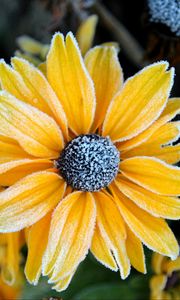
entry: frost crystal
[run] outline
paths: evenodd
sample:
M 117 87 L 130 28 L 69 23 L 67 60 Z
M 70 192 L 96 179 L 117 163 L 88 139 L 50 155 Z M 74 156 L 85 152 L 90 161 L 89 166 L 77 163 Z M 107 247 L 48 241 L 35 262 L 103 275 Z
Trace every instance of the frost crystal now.
M 60 175 L 64 178 L 67 183 L 77 190 L 88 191 L 97 191 L 109 185 L 112 180 L 114 179 L 117 174 L 119 165 L 120 158 L 119 152 L 108 137 L 105 138 L 95 134 L 90 134 L 88 135 L 81 135 L 77 137 L 67 144 L 61 154 L 59 159 L 56 162 L 56 166 L 59 170 Z
M 149 11 L 151 16 L 151 21 L 164 24 L 170 28 L 171 32 L 175 33 L 179 38 L 180 34 L 180 0 L 148 0 Z

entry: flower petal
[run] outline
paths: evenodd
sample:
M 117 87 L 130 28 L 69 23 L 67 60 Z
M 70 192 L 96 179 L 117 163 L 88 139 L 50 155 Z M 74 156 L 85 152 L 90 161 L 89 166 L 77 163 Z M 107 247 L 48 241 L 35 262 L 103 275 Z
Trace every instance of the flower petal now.
M 97 25 L 98 19 L 97 15 L 91 15 L 81 23 L 76 34 L 76 37 L 81 51 L 82 55 L 85 55 L 86 53 L 91 47 L 94 39 L 96 27 Z
M 93 199 L 91 193 L 81 192 L 74 192 L 69 195 L 60 202 L 58 206 L 54 212 L 50 229 L 49 239 L 46 252 L 45 253 L 43 261 L 43 275 L 51 275 L 51 281 L 58 281 L 63 278 L 68 276 L 76 269 L 79 264 L 85 257 L 90 247 L 92 237 L 95 224 L 95 219 L 96 213 L 95 204 Z
M 133 232 L 146 246 L 154 251 L 159 252 L 159 253 L 170 257 L 174 259 L 178 256 L 179 252 L 179 247 L 173 233 L 170 229 L 167 224 L 163 219 L 157 218 L 151 215 L 137 206 L 117 189 L 117 187 L 113 184 L 111 184 L 111 191 L 113 192 L 114 198 L 119 209 L 124 219 L 130 228 Z
M 49 160 L 45 159 L 33 159 L 35 160 L 29 159 L 24 159 L 20 160 L 17 160 L 1 164 L 0 165 L 0 185 L 4 186 L 8 186 L 13 184 L 22 178 L 29 174 L 33 173 L 37 171 L 45 170 L 53 167 L 53 162 Z
M 71 33 L 68 34 L 65 42 L 62 34 L 58 33 L 54 35 L 49 53 L 47 57 L 47 76 L 48 80 L 59 98 L 62 104 L 64 110 L 68 119 L 69 126 L 74 133 L 79 134 L 83 134 L 88 133 L 92 124 L 94 116 L 95 110 L 95 94 L 93 84 L 84 65 L 80 52 L 77 45 L 76 41 Z
M 162 298 L 161 290 L 162 291 L 163 291 L 166 285 L 167 281 L 167 276 L 165 275 L 156 275 L 152 277 L 150 281 L 150 286 L 152 294 L 151 296 L 152 296 L 151 300 L 156 299 L 160 300 L 163 299 L 164 299 L 164 297 Z
M 167 272 L 168 275 L 171 276 L 173 272 L 180 271 L 180 258 L 179 256 L 176 260 L 172 261 L 168 260 L 165 265 L 164 267 L 163 265 L 163 271 Z
M 6 246 L 6 251 L 4 264 L 1 267 L 1 274 L 3 281 L 9 285 L 13 285 L 17 279 L 18 277 L 19 268 L 20 264 L 21 257 L 20 256 L 20 233 L 18 232 L 16 233 L 10 233 L 4 234 L 7 243 Z
M 44 217 L 39 221 L 33 225 L 28 229 L 28 237 L 27 242 L 28 250 L 28 254 L 25 267 L 25 274 L 28 281 L 32 284 L 37 285 L 39 278 L 41 274 L 42 266 L 42 258 L 44 254 L 47 244 L 51 218 L 52 212 L 50 212 Z
M 163 270 L 162 265 L 163 267 L 164 261 L 168 260 L 168 258 L 163 256 L 158 253 L 153 253 L 152 258 L 152 267 L 153 271 L 157 274 L 162 274 Z
M 67 138 L 68 134 L 68 129 L 67 120 L 64 112 L 59 100 L 58 99 L 55 93 L 52 89 L 44 75 L 35 67 L 27 61 L 23 59 L 16 57 L 12 59 L 12 63 L 15 70 L 19 72 L 24 80 L 25 83 L 31 92 L 33 96 L 33 101 L 43 102 L 50 115 L 55 117 L 55 119 L 60 126 L 62 131 L 63 132 L 65 137 Z
M 63 138 L 59 128 L 53 119 L 36 108 L 18 100 L 6 92 L 0 92 L 0 119 L 1 123 L 0 134 L 13 138 L 18 141 L 25 151 L 32 155 L 45 158 L 46 157 L 59 157 L 59 152 L 63 147 Z
M 34 158 L 31 156 L 21 148 L 17 142 L 13 139 L 0 135 L 0 163 L 5 163 L 10 161 L 22 159 L 29 158 Z
M 127 252 L 132 266 L 137 270 L 145 274 L 146 272 L 145 256 L 144 253 L 142 244 L 139 238 L 137 238 L 127 225 L 126 227 L 127 237 L 126 244 Z
M 126 150 L 131 149 L 139 145 L 144 142 L 160 127 L 171 120 L 172 119 L 178 114 L 180 113 L 180 98 L 170 98 L 168 101 L 167 105 L 157 121 L 153 123 L 150 127 L 135 137 L 129 140 L 122 142 L 118 143 L 118 145 L 117 146 L 120 151 L 122 150 Z
M 129 198 L 137 205 L 151 214 L 157 217 L 161 217 L 169 219 L 180 219 L 180 199 L 177 197 L 171 197 L 159 195 L 153 193 L 145 189 L 140 186 L 135 184 L 127 179 L 123 176 L 118 176 L 116 179 L 116 184 L 120 191 Z
M 37 108 L 46 113 L 51 114 L 51 111 L 47 105 L 43 98 L 36 94 L 38 93 L 35 94 L 33 89 L 28 87 L 20 73 L 15 70 L 12 68 L 7 64 L 6 64 L 4 60 L 0 60 L 0 80 L 2 89 L 8 92 L 17 98 L 36 107 Z
M 158 194 L 167 195 L 180 195 L 180 168 L 166 164 L 166 163 L 156 158 L 150 157 L 143 157 L 136 157 L 130 158 L 125 160 L 120 163 L 120 169 L 124 176 L 143 187 L 149 190 Z
M 85 63 L 90 75 L 93 80 L 95 86 L 96 96 L 97 101 L 96 112 L 92 130 L 94 131 L 103 123 L 106 112 L 110 102 L 115 94 L 119 91 L 122 85 L 123 81 L 123 75 L 121 67 L 118 60 L 117 50 L 113 47 L 103 46 L 99 46 L 94 48 L 87 53 L 85 57 Z
M 52 172 L 42 171 L 43 172 L 38 172 L 28 176 L 22 179 L 12 186 L 0 193 L 0 232 L 12 232 L 20 230 L 31 225 L 35 223 L 43 217 L 50 211 L 51 211 L 60 200 L 63 196 L 65 188 L 65 184 L 63 179 L 58 175 Z
M 103 135 L 105 136 L 109 135 L 113 141 L 124 141 L 134 137 L 146 129 L 158 118 L 165 106 L 172 86 L 174 71 L 173 67 L 170 71 L 165 72 L 169 64 L 165 62 L 159 62 L 145 68 L 134 76 L 127 80 L 123 88 L 114 98 L 110 105 L 106 115 L 103 127 Z
M 65 290 L 69 285 L 75 273 L 75 271 L 73 272 L 69 275 L 61 279 L 57 282 L 55 286 L 54 286 L 51 288 L 57 291 L 57 292 L 61 292 Z M 47 281 L 50 283 L 53 283 L 49 281 Z
M 121 158 L 124 159 L 135 156 L 153 156 L 163 160 L 168 163 L 173 163 L 171 164 L 178 162 L 180 159 L 180 145 L 173 146 L 169 146 L 161 147 L 167 144 L 171 143 L 175 141 L 179 138 L 180 132 L 180 122 L 171 122 L 166 124 L 165 124 L 159 128 L 144 142 L 143 142 L 138 146 L 132 149 L 126 151 L 122 151 L 121 154 Z
M 98 226 L 96 226 L 93 237 L 91 247 L 91 251 L 97 260 L 105 266 L 114 271 L 117 271 L 118 269 L 116 262 L 111 252 L 111 250 L 105 239 L 102 235 Z
M 126 233 L 124 223 L 122 218 L 116 206 L 111 197 L 106 194 L 101 192 L 98 192 L 93 194 L 96 201 L 97 211 L 97 225 L 103 238 L 107 248 L 109 248 L 112 252 L 120 271 L 122 279 L 125 279 L 129 275 L 130 271 L 130 264 L 126 250 L 125 239 L 126 241 Z

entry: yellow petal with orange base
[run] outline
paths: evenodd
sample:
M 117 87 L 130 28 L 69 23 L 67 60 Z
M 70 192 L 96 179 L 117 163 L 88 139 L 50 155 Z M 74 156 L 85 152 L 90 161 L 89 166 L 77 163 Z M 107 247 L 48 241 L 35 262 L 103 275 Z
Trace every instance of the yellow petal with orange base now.
M 92 241 L 91 246 L 91 251 L 97 260 L 105 266 L 114 271 L 117 271 L 118 269 L 116 262 L 111 252 L 111 250 L 105 239 L 102 235 L 98 226 L 96 225 L 95 231 L 94 232 Z
M 130 150 L 121 152 L 121 158 L 124 159 L 135 156 L 139 156 L 143 155 L 148 156 L 153 156 L 163 160 L 168 163 L 173 164 L 179 161 L 180 159 L 180 145 L 172 146 L 161 146 L 163 145 L 171 143 L 177 140 L 179 136 L 180 132 L 180 122 L 171 122 L 162 126 L 158 129 L 144 142 L 138 146 Z
M 158 195 L 147 190 L 129 180 L 123 176 L 119 175 L 118 175 L 115 182 L 120 191 L 129 198 L 137 205 L 151 214 L 157 217 L 161 217 L 169 219 L 180 219 L 180 199 L 177 197 L 171 197 L 160 195 Z
M 51 218 L 53 212 L 49 212 L 48 214 L 36 223 L 29 228 L 28 229 L 27 240 L 28 254 L 25 267 L 25 274 L 28 281 L 29 282 L 34 285 L 37 285 L 39 278 L 41 274 L 42 266 L 42 258 L 44 254 L 47 244 Z
M 0 135 L 0 163 L 5 163 L 10 161 L 22 159 L 29 158 L 33 158 L 33 157 L 23 150 L 17 142 L 13 139 L 9 138 L 5 136 Z
M 120 151 L 124 150 L 128 150 L 133 148 L 139 145 L 144 142 L 160 127 L 171 120 L 172 119 L 178 114 L 180 113 L 180 98 L 170 98 L 168 101 L 166 106 L 164 110 L 157 121 L 153 123 L 150 127 L 135 137 L 129 140 L 122 142 L 118 143 L 117 146 Z
M 119 93 L 115 96 L 108 109 L 103 126 L 103 136 L 109 135 L 113 141 L 124 141 L 134 137 L 149 127 L 160 115 L 165 107 L 172 85 L 174 74 L 174 68 L 167 72 L 168 63 L 164 62 L 160 62 L 151 65 L 145 68 L 134 76 L 128 79 Z
M 44 101 L 45 106 L 51 117 L 52 115 L 60 126 L 65 138 L 68 138 L 68 126 L 66 117 L 64 111 L 60 102 L 55 93 L 52 89 L 44 75 L 35 67 L 27 61 L 26 60 L 15 57 L 16 58 L 12 58 L 12 64 L 16 71 L 18 71 L 21 75 L 26 85 L 32 93 L 34 101 Z
M 133 232 L 146 246 L 154 251 L 159 253 L 170 257 L 175 260 L 178 255 L 179 251 L 179 247 L 173 233 L 164 220 L 160 218 L 157 218 L 151 215 L 137 206 L 135 204 L 119 191 L 115 184 L 111 184 L 110 188 L 113 193 L 116 203 L 123 216 L 123 217 L 127 224 Z
M 25 78 L 22 77 L 21 74 L 12 68 L 7 64 L 6 64 L 4 60 L 0 60 L 0 81 L 2 89 L 8 92 L 20 100 L 30 104 L 34 106 L 42 111 L 51 115 L 51 111 L 47 104 L 43 97 L 42 99 L 33 89 L 28 87 L 25 81 Z
M 72 131 L 77 134 L 83 134 L 88 133 L 91 127 L 93 121 L 95 110 L 95 94 L 94 90 L 93 83 L 86 69 L 75 39 L 71 32 L 68 34 L 65 41 L 62 34 L 58 33 L 54 35 L 50 49 L 47 58 L 47 78 L 60 100 L 67 117 L 69 126 Z
M 61 199 L 65 191 L 65 184 L 63 179 L 59 175 L 49 172 L 43 171 L 29 175 L 22 179 L 12 186 L 0 193 L 0 232 L 8 232 L 17 231 L 26 227 L 30 226 L 38 221 L 54 208 Z
M 140 157 L 136 157 L 130 158 L 125 160 L 120 163 L 120 169 L 124 176 L 143 187 L 155 193 L 163 195 L 167 195 L 176 196 L 180 195 L 180 168 L 170 165 L 156 158 L 152 157 L 138 156 Z
M 5 253 L 4 262 L 1 267 L 1 275 L 3 280 L 6 284 L 11 285 L 15 284 L 16 280 L 17 280 L 21 261 L 20 250 L 20 234 L 19 232 L 15 233 L 17 232 L 13 233 L 4 234 L 6 239 L 6 249 Z
M 76 34 L 76 37 L 81 51 L 82 55 L 85 55 L 86 53 L 91 47 L 94 39 L 96 27 L 98 20 L 98 19 L 97 15 L 91 15 L 81 23 Z
M 96 105 L 96 111 L 92 129 L 95 132 L 98 127 L 103 123 L 106 112 L 110 102 L 115 94 L 119 91 L 122 86 L 123 82 L 123 75 L 121 67 L 118 60 L 117 50 L 113 47 L 99 46 L 92 49 L 86 54 L 85 59 L 85 63 L 89 73 L 94 83 L 95 87 L 97 104 Z
M 19 160 L 11 161 L 6 163 L 0 164 L 0 184 L 3 186 L 8 186 L 13 184 L 25 176 L 38 171 L 42 171 L 53 167 L 53 162 L 49 160 L 45 159 L 33 159 L 35 160 L 29 159 L 21 159 L 23 160 Z
M 145 256 L 144 253 L 142 244 L 139 238 L 137 238 L 127 225 L 126 227 L 127 236 L 126 243 L 127 253 L 130 260 L 131 264 L 134 268 L 140 272 L 145 274 L 146 272 Z
M 58 157 L 60 151 L 64 145 L 63 138 L 60 130 L 55 121 L 50 117 L 44 113 L 40 111 L 34 107 L 19 100 L 15 98 L 6 92 L 0 92 L 0 121 L 1 123 L 0 134 L 13 138 L 18 141 L 22 148 L 30 154 L 35 156 L 44 158 L 48 157 Z
M 95 224 L 96 211 L 95 206 L 94 200 L 91 193 L 81 192 L 74 192 L 67 196 L 60 202 L 58 206 L 54 212 L 50 229 L 49 238 L 47 248 L 43 260 L 43 274 L 46 275 L 51 274 L 51 280 L 55 282 L 71 274 L 77 267 L 82 260 L 84 260 L 87 254 L 90 247 L 91 242 Z
M 110 196 L 101 192 L 98 192 L 93 194 L 96 201 L 97 211 L 97 225 L 99 228 L 101 234 L 104 239 L 107 248 L 109 248 L 112 252 L 120 271 L 122 279 L 124 279 L 129 275 L 130 271 L 130 264 L 126 250 L 126 244 L 125 246 L 126 236 L 126 232 L 124 223 L 122 218 L 115 204 Z

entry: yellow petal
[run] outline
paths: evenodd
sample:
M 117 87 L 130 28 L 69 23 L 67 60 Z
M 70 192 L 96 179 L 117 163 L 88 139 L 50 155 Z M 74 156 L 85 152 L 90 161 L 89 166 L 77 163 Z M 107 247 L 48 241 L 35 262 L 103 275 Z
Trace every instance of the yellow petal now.
M 74 275 L 75 271 L 73 272 L 69 275 L 61 279 L 57 282 L 55 286 L 54 286 L 51 288 L 57 291 L 57 292 L 61 292 L 65 290 L 69 285 Z M 47 282 L 52 283 L 50 280 Z
M 172 261 L 168 260 L 165 266 L 165 268 L 163 268 L 163 271 L 167 272 L 167 273 L 169 276 L 172 275 L 173 272 L 180 271 L 180 258 L 179 256 L 176 260 Z
M 129 198 L 137 205 L 151 214 L 157 217 L 161 217 L 169 219 L 180 219 L 180 199 L 177 197 L 171 197 L 159 195 L 153 193 L 145 189 L 140 186 L 135 184 L 127 179 L 123 176 L 118 176 L 116 179 L 116 184 L 120 191 Z
M 131 149 L 139 145 L 144 142 L 160 127 L 171 120 L 172 119 L 179 113 L 180 113 L 180 98 L 171 98 L 170 100 L 169 98 L 167 105 L 157 121 L 153 123 L 150 127 L 135 137 L 127 141 L 125 141 L 120 143 L 119 142 L 117 146 L 120 151 L 122 150 L 126 150 Z
M 180 131 L 180 122 L 172 122 L 165 124 L 158 129 L 144 142 L 143 142 L 138 146 L 132 149 L 125 151 L 121 152 L 121 158 L 123 159 L 135 156 L 153 156 L 163 160 L 168 163 L 172 164 L 178 162 L 180 159 L 180 145 L 172 146 L 163 146 L 166 144 L 172 143 L 178 139 Z
M 33 103 L 35 100 L 38 102 L 42 101 L 51 116 L 54 116 L 56 121 L 60 125 L 61 129 L 67 139 L 68 133 L 68 129 L 67 120 L 64 112 L 59 100 L 49 84 L 47 80 L 43 74 L 35 67 L 27 61 L 16 57 L 12 59 L 13 68 L 20 73 L 26 85 L 31 92 L 33 96 Z
M 167 281 L 167 276 L 165 275 L 156 275 L 152 277 L 150 283 L 150 287 L 153 294 L 151 295 L 154 297 L 150 299 L 155 299 L 160 300 L 165 298 L 157 298 L 158 292 L 163 291 L 166 285 Z
M 76 41 L 71 33 L 67 34 L 66 41 L 64 41 L 64 36 L 58 33 L 54 35 L 49 53 L 47 57 L 47 77 L 51 85 L 59 98 L 61 102 L 65 112 L 68 119 L 69 126 L 74 133 L 79 134 L 83 134 L 88 133 L 92 124 L 94 116 L 95 110 L 95 94 L 93 84 L 91 79 L 85 67 L 79 50 Z
M 169 165 L 162 161 L 156 158 L 151 157 L 147 157 L 136 157 L 130 158 L 125 160 L 120 163 L 120 169 L 124 176 L 143 187 L 149 190 L 158 194 L 167 195 L 180 195 L 180 169 L 177 167 Z
M 127 80 L 121 91 L 115 96 L 108 109 L 103 126 L 103 135 L 105 136 L 109 135 L 113 141 L 123 141 L 134 137 L 149 127 L 160 115 L 166 104 L 172 85 L 174 73 L 174 69 L 165 72 L 169 64 L 165 62 L 159 62 L 145 68 L 134 76 Z
M 47 69 L 46 62 L 42 62 L 44 63 L 39 64 L 38 69 L 42 72 L 45 77 L 47 77 Z
M 60 130 L 54 120 L 50 117 L 37 109 L 36 108 L 18 100 L 6 92 L 0 92 L 0 123 L 1 121 L 0 134 L 13 138 L 18 141 L 25 151 L 32 155 L 39 157 L 58 157 L 60 150 L 64 147 L 63 138 Z
M 153 253 L 152 258 L 152 267 L 153 271 L 157 274 L 161 274 L 163 271 L 163 269 L 162 269 L 164 261 L 168 260 L 169 259 L 163 256 L 158 253 Z
M 42 111 L 49 114 L 52 114 L 46 102 L 43 98 L 39 97 L 41 96 L 31 88 L 28 87 L 24 80 L 26 78 L 23 78 L 20 74 L 20 73 L 13 69 L 7 64 L 3 61 L 5 60 L 0 60 L 0 79 L 1 85 L 3 90 L 5 90 L 16 97 L 22 101 L 26 102 L 36 107 Z
M 111 190 L 113 193 L 116 203 L 120 210 L 123 217 L 127 224 L 133 232 L 146 246 L 154 251 L 159 253 L 170 257 L 174 260 L 178 255 L 179 251 L 179 247 L 173 233 L 164 220 L 160 218 L 157 218 L 151 215 L 137 206 L 118 190 L 114 184 L 111 184 Z
M 0 193 L 0 232 L 4 232 L 17 231 L 23 228 L 30 226 L 38 221 L 56 206 L 63 196 L 65 189 L 65 184 L 62 178 L 57 174 L 44 171 L 40 172 L 37 172 L 22 179 L 12 186 Z
M 7 243 L 6 246 L 7 251 L 5 259 L 5 263 L 2 267 L 1 273 L 3 281 L 5 282 L 9 285 L 13 285 L 17 279 L 19 270 L 21 256 L 20 258 L 20 233 L 18 232 L 16 233 L 11 233 L 5 234 Z
M 126 229 L 127 235 L 126 245 L 128 256 L 133 267 L 140 272 L 144 273 L 145 275 L 146 271 L 145 258 L 142 244 L 139 238 L 137 238 L 127 225 Z
M 28 254 L 25 267 L 25 274 L 28 281 L 32 284 L 36 285 L 38 282 L 39 278 L 41 274 L 42 266 L 42 258 L 44 254 L 47 244 L 51 218 L 52 212 L 50 212 L 43 218 L 35 224 L 31 226 L 28 230 L 28 238 L 27 242 L 28 250 Z
M 24 52 L 32 55 L 33 56 L 38 55 L 43 59 L 44 59 L 46 55 L 49 48 L 49 46 L 48 44 L 44 44 L 34 39 L 29 36 L 25 35 L 19 36 L 16 40 L 19 47 Z
M 85 57 L 85 63 L 90 75 L 93 80 L 95 86 L 96 96 L 97 101 L 96 112 L 92 130 L 94 131 L 103 123 L 106 112 L 110 102 L 115 94 L 119 91 L 122 85 L 123 81 L 123 75 L 121 67 L 118 60 L 117 51 L 114 47 L 98 46 L 89 51 Z
M 98 192 L 93 194 L 96 201 L 97 211 L 97 224 L 98 226 L 107 248 L 112 252 L 120 271 L 122 279 L 125 279 L 129 275 L 130 271 L 130 264 L 126 250 L 125 239 L 126 241 L 126 232 L 123 220 L 115 204 L 110 196 L 101 192 Z
M 0 184 L 3 186 L 8 186 L 13 184 L 22 178 L 29 174 L 33 173 L 37 171 L 45 170 L 53 167 L 53 162 L 49 160 L 45 159 L 33 159 L 35 160 L 29 159 L 24 159 L 20 160 L 17 160 L 1 164 L 0 165 Z
M 111 252 L 111 250 L 109 246 L 106 242 L 100 231 L 98 226 L 96 226 L 93 237 L 91 247 L 91 251 L 97 260 L 105 266 L 111 269 L 111 270 L 116 271 L 118 270 L 116 262 Z
M 94 200 L 93 199 L 91 193 L 79 192 L 74 192 L 63 199 L 58 206 L 53 214 L 48 243 L 46 252 L 45 253 L 43 261 L 43 274 L 46 275 L 51 274 L 51 281 L 58 281 L 63 278 L 68 276 L 76 269 L 80 262 L 84 260 L 87 254 L 90 247 L 91 242 L 95 223 L 95 219 L 96 213 Z
M 98 20 L 98 19 L 97 15 L 91 15 L 81 23 L 76 34 L 76 37 L 81 51 L 82 55 L 86 55 L 85 54 L 91 47 L 94 39 L 96 27 Z
M 0 135 L 0 163 L 5 163 L 10 161 L 22 159 L 29 158 L 34 158 L 31 156 L 21 148 L 15 140 L 4 136 Z

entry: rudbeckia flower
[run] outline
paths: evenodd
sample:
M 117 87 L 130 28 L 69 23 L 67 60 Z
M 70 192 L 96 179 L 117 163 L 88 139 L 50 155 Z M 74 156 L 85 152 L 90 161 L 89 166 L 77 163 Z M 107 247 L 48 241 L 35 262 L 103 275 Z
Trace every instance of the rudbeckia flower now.
M 152 267 L 155 274 L 151 279 L 150 283 L 151 295 L 151 299 L 154 300 L 162 300 L 160 299 L 169 300 L 177 300 L 179 299 L 180 291 L 180 258 L 179 256 L 176 260 L 172 261 L 165 257 L 157 253 L 155 253 L 154 255 L 153 253 L 152 263 Z
M 173 81 L 174 69 L 168 70 L 168 62 L 159 62 L 147 67 L 123 83 L 123 75 L 117 56 L 116 47 L 99 46 L 90 50 L 83 59 L 75 39 L 70 32 L 65 39 L 62 34 L 56 33 L 53 38 L 46 62 L 47 73 L 46 77 L 36 68 L 25 60 L 16 57 L 12 59 L 12 68 L 2 61 L 0 65 L 1 90 L 0 97 L 0 137 L 1 147 L 0 184 L 9 187 L 0 194 L 0 232 L 18 231 L 27 227 L 28 256 L 25 269 L 27 279 L 33 284 L 37 284 L 40 274 L 47 275 L 57 291 L 67 288 L 78 266 L 85 258 L 89 250 L 104 265 L 114 271 L 120 270 L 121 278 L 125 279 L 129 274 L 131 265 L 141 272 L 146 273 L 145 262 L 142 243 L 153 250 L 174 259 L 178 256 L 179 248 L 176 239 L 164 219 L 180 219 L 180 201 L 177 197 L 180 193 L 180 169 L 174 165 L 179 159 L 180 154 L 179 147 L 169 145 L 179 136 L 178 122 L 169 122 L 180 110 L 180 100 L 176 98 L 168 100 Z

